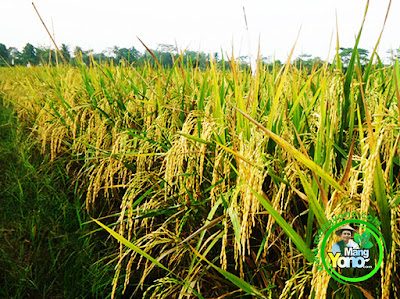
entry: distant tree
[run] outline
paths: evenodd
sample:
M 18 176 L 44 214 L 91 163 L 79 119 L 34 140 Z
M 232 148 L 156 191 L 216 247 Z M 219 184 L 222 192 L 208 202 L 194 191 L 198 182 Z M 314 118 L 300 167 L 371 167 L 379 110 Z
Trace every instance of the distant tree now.
M 263 63 L 268 64 L 273 62 L 272 58 L 270 57 L 272 56 L 265 56 L 261 57 L 262 64 Z
M 323 66 L 325 62 L 319 57 L 315 57 L 313 60 L 313 66 L 317 66 L 315 67 L 319 68 Z
M 250 57 L 246 55 L 242 55 L 244 56 L 239 56 L 237 60 L 239 63 L 239 65 L 240 69 L 245 70 L 251 70 L 251 64 Z
M 36 54 L 36 50 L 34 46 L 29 43 L 27 43 L 23 50 L 22 55 L 22 60 L 24 64 L 28 64 L 28 63 L 32 65 L 36 65 L 38 64 L 38 60 Z
M 159 62 L 165 67 L 172 67 L 174 62 L 174 60 L 178 58 L 178 51 L 176 47 L 172 45 L 168 44 L 159 44 L 156 51 L 153 51 Z
M 158 52 L 166 53 L 170 53 L 174 55 L 178 54 L 178 50 L 177 50 L 176 46 L 169 44 L 158 44 L 156 50 Z
M 10 64 L 11 63 L 10 59 L 10 55 L 9 51 L 5 45 L 1 43 L 0 44 L 0 66 L 6 66 Z
M 132 60 L 133 58 L 133 61 L 135 61 L 140 58 L 141 54 L 136 48 L 132 46 L 129 50 L 129 55 Z
M 318 57 L 312 58 L 312 55 L 308 54 L 300 54 L 293 63 L 297 68 L 305 69 L 309 75 L 310 74 L 314 68 L 318 68 L 323 66 L 323 61 Z
M 340 48 L 339 57 L 340 55 L 343 65 L 347 67 L 350 61 L 352 55 L 353 49 L 351 48 Z
M 294 60 L 293 64 L 298 68 L 307 68 L 312 67 L 312 55 L 308 54 L 301 54 Z
M 124 60 L 128 62 L 129 64 L 134 62 L 138 60 L 140 56 L 140 52 L 133 47 L 129 48 L 120 48 L 116 46 L 113 49 L 113 53 L 115 57 L 116 63 L 120 63 L 121 60 Z
M 106 55 L 107 54 L 103 52 L 101 53 L 95 53 L 92 55 L 94 60 L 95 61 L 100 64 L 106 63 L 110 63 L 113 58 Z
M 37 48 L 36 49 L 36 55 L 38 63 L 48 64 L 52 65 L 56 65 L 56 55 L 55 51 L 50 49 L 50 48 L 39 47 Z
M 300 56 L 299 54 L 299 59 L 304 60 L 302 61 L 307 61 L 312 60 L 312 55 L 310 54 L 301 54 Z
M 164 67 L 168 68 L 172 67 L 174 62 L 178 57 L 178 52 L 175 46 L 167 44 L 159 44 L 155 50 L 151 49 L 151 53 L 155 56 L 158 62 Z M 145 63 L 149 63 L 154 66 L 156 63 L 153 56 L 147 51 L 138 59 L 138 65 L 142 65 Z
M 198 63 L 199 63 L 197 57 L 197 53 L 193 51 L 186 51 L 183 56 L 183 61 L 185 66 L 188 65 L 194 68 L 198 67 L 199 66 Z
M 201 69 L 206 69 L 208 61 L 207 56 L 205 53 L 201 52 L 190 51 L 186 51 L 183 56 L 183 60 L 185 65 L 190 64 L 193 68 L 198 67 Z
M 341 57 L 344 67 L 346 67 L 349 65 L 353 51 L 353 48 L 340 48 L 339 56 Z M 358 52 L 361 64 L 364 65 L 368 62 L 368 59 L 369 51 L 365 49 L 359 48 L 358 47 Z
M 74 55 L 75 57 L 79 57 L 83 52 L 82 48 L 78 46 L 76 46 L 74 50 Z
M 72 62 L 73 66 L 77 64 L 77 60 L 80 59 L 85 65 L 89 66 L 90 64 L 90 52 L 91 54 L 92 50 L 83 50 L 81 47 L 77 46 L 76 46 L 74 50 L 74 59 Z
M 275 60 L 271 62 L 266 65 L 268 70 L 271 71 L 275 69 L 276 70 L 277 70 L 283 66 L 283 63 L 279 60 Z
M 20 53 L 17 48 L 13 47 L 8 48 L 8 49 L 10 56 L 11 65 L 19 65 L 23 64 L 22 57 L 21 51 Z
M 128 53 L 128 49 L 127 48 L 123 48 L 115 47 L 114 50 L 114 52 L 117 62 L 118 63 L 126 57 Z
M 60 51 L 63 56 L 67 62 L 69 62 L 71 58 L 71 56 L 68 46 L 64 44 L 62 44 Z

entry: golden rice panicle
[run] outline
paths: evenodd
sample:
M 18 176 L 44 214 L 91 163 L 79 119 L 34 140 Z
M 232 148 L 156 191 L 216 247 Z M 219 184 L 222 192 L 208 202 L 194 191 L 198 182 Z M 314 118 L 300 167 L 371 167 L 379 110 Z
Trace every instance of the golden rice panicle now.
M 271 201 L 271 203 L 274 209 L 280 213 L 282 213 L 284 209 L 283 207 L 288 203 L 290 199 L 289 192 L 287 189 L 287 185 L 286 184 L 282 182 L 279 186 L 279 187 L 276 193 L 273 197 Z M 275 219 L 274 218 L 270 216 L 268 219 L 266 227 L 267 236 L 266 237 L 266 241 L 264 247 L 265 251 L 270 244 L 269 241 L 272 236 L 272 227 L 275 223 Z M 285 173 L 287 174 L 287 178 L 289 181 L 294 180 L 294 172 L 292 164 L 289 162 L 287 166 L 285 168 Z
M 87 211 L 90 211 L 94 204 L 96 200 L 98 194 L 102 186 L 103 170 L 105 166 L 105 161 L 101 161 L 98 166 L 99 167 L 92 167 L 92 170 L 89 176 L 89 179 L 90 183 L 88 187 L 86 199 L 86 207 Z
M 340 214 L 344 214 L 343 215 L 347 212 L 354 212 L 354 211 L 359 209 L 359 206 L 354 203 L 354 201 L 350 198 L 343 195 L 341 195 L 339 200 L 336 204 L 335 206 L 328 205 L 329 210 L 328 208 L 326 211 L 327 219 L 330 219 L 335 216 Z
M 183 161 L 182 157 L 179 157 L 178 153 L 179 149 L 175 144 L 185 144 L 183 136 L 177 136 L 174 142 L 172 142 L 172 147 L 168 151 L 166 155 L 164 160 L 165 172 L 165 179 L 166 183 L 165 188 L 165 200 L 168 195 L 174 192 L 174 186 L 176 183 L 178 174 L 181 173 Z
M 127 150 L 127 141 L 130 137 L 128 135 L 122 132 L 119 132 L 119 124 L 117 121 L 115 125 L 111 130 L 110 139 L 112 140 L 108 150 L 108 157 L 102 158 L 107 161 L 107 166 L 104 171 L 103 178 L 104 181 L 103 184 L 104 193 L 106 198 L 110 198 L 110 189 L 114 194 L 118 194 L 115 191 L 117 188 L 124 187 L 126 177 L 131 171 L 126 167 L 122 161 L 125 159 L 125 154 Z
M 293 197 L 291 194 L 293 194 L 285 183 L 281 182 L 278 186 L 273 185 L 272 189 L 268 191 L 268 196 L 271 196 L 271 203 L 273 207 L 276 211 L 281 214 L 286 208 L 289 204 Z M 282 172 L 286 174 L 285 179 L 290 182 L 291 185 L 295 186 L 297 183 L 297 177 L 296 179 L 293 163 L 295 163 L 292 156 L 287 153 L 288 152 L 282 151 L 280 159 L 285 162 L 284 169 Z M 269 241 L 272 236 L 271 231 L 276 219 L 269 215 L 266 227 L 266 231 L 268 235 L 266 237 L 266 241 L 264 245 L 264 249 L 265 251 L 270 244 Z M 292 139 L 288 130 L 284 130 L 281 135 L 288 140 Z M 276 165 L 276 161 L 272 160 L 271 159 L 269 167 L 274 167 Z M 261 183 L 261 188 L 264 180 L 267 173 L 264 173 L 264 177 Z
M 375 169 L 379 153 L 379 149 L 382 142 L 382 134 L 377 141 L 372 149 L 370 147 L 369 150 L 370 154 L 368 158 L 365 158 L 362 170 L 365 177 L 363 187 L 363 191 L 361 195 L 361 208 L 360 213 L 368 213 L 369 207 L 371 202 L 371 198 L 373 190 Z M 371 142 L 366 142 L 365 146 L 367 146 Z M 365 150 L 366 153 L 368 150 Z
M 393 222 L 391 227 L 392 229 L 392 259 L 393 265 L 396 265 L 396 254 L 398 254 L 400 250 L 400 207 L 398 204 L 392 211 L 392 220 Z M 399 291 L 397 288 L 398 284 L 398 278 L 399 274 L 397 270 L 397 267 L 393 267 L 393 276 L 392 283 L 393 291 L 395 295 L 396 298 L 400 298 L 397 295 Z
M 226 248 L 228 244 L 228 232 L 229 234 L 228 227 L 228 220 L 229 219 L 225 218 L 223 220 L 224 233 L 222 239 L 221 251 L 220 255 L 220 259 L 221 267 L 223 270 L 227 270 L 227 264 L 228 260 L 227 259 Z M 235 261 L 237 257 L 236 251 L 237 253 L 237 251 L 235 248 Z
M 136 246 L 143 248 L 143 250 L 149 254 L 152 252 L 158 251 L 160 256 L 169 268 L 175 267 L 180 263 L 184 261 L 187 251 L 184 246 L 176 246 L 175 244 L 177 240 L 171 232 L 166 228 L 166 224 L 162 224 L 158 229 L 154 229 L 136 240 L 132 241 Z M 140 288 L 143 288 L 146 277 L 150 274 L 153 269 L 156 269 L 156 265 L 148 260 L 143 258 L 143 256 L 138 257 L 138 253 L 128 250 L 129 254 L 122 256 L 123 259 L 127 255 L 131 256 L 126 268 L 127 274 L 130 273 L 135 260 L 137 263 L 136 270 L 143 268 L 140 280 L 137 288 L 135 292 Z M 129 282 L 130 277 L 127 275 L 125 279 L 126 286 Z
M 321 271 L 317 267 L 315 263 L 313 265 L 312 272 L 311 289 L 310 293 L 316 292 L 315 293 L 315 298 L 326 298 L 328 286 L 329 282 L 331 278 L 330 274 L 326 271 Z M 321 259 L 321 242 L 319 242 L 317 246 L 318 248 L 318 258 Z M 328 210 L 326 214 L 328 219 L 335 215 L 335 211 L 330 212 L 329 214 Z M 327 244 L 327 248 L 331 248 L 331 247 L 333 243 L 333 239 L 331 237 Z M 332 208 L 330 207 L 326 207 L 330 209 Z
M 92 158 L 96 158 L 98 165 L 97 167 L 88 167 L 88 174 L 90 183 L 88 187 L 87 194 L 87 202 L 86 206 L 88 211 L 92 208 L 101 189 L 105 187 L 107 188 L 107 174 L 105 173 L 107 170 L 109 161 L 104 157 L 111 144 L 112 143 L 110 139 L 112 138 L 108 132 L 107 128 L 107 124 L 103 121 L 98 121 L 96 130 L 93 130 L 94 136 L 95 145 L 93 146 L 90 145 L 94 141 L 87 140 L 85 143 L 89 144 L 89 147 L 87 150 L 91 152 Z M 91 132 L 89 129 L 89 134 Z M 96 161 L 91 161 L 95 162 L 96 165 Z
M 198 171 L 198 180 L 199 178 L 198 184 L 196 190 L 197 191 L 199 192 L 200 185 L 203 183 L 204 177 L 204 164 L 206 156 L 207 144 L 203 143 L 200 146 L 200 148 L 199 155 L 197 155 L 198 159 L 199 170 Z M 200 138 L 206 141 L 210 142 L 211 138 L 214 128 L 214 123 L 212 122 L 210 117 L 204 117 L 202 123 L 202 128 Z
M 297 298 L 303 298 L 308 281 L 310 280 L 312 275 L 311 271 L 305 272 L 307 271 L 303 270 L 297 273 L 290 278 L 290 279 L 285 282 L 285 286 L 280 296 L 279 295 L 279 299 L 282 299 L 293 298 L 294 294 Z
M 258 130 L 253 127 L 251 130 L 251 134 L 252 138 L 248 141 L 241 135 L 239 135 L 237 149 L 239 154 L 254 164 L 255 166 L 249 164 L 243 160 L 237 159 L 238 165 L 238 172 L 239 174 L 237 183 L 240 187 L 239 205 L 241 214 L 241 242 L 240 246 L 243 259 L 247 249 L 248 254 L 250 254 L 250 237 L 252 233 L 252 228 L 255 224 L 255 217 L 261 207 L 259 201 L 250 188 L 250 185 L 257 193 L 262 194 L 262 186 L 264 179 L 263 161 L 261 156 L 262 152 L 261 147 L 266 137 Z M 241 183 L 241 180 L 248 182 L 245 184 Z
M 177 134 L 174 138 L 172 143 L 172 147 L 167 151 L 165 158 L 165 181 L 167 182 L 166 187 L 166 195 L 175 190 L 185 190 L 184 187 L 185 185 L 189 190 L 193 190 L 193 185 L 187 186 L 185 184 L 184 179 L 181 175 L 187 172 L 187 165 L 188 161 L 191 157 L 190 151 L 191 147 L 188 138 L 182 135 Z M 181 132 L 183 134 L 190 135 L 194 128 L 197 122 L 195 118 L 189 116 L 183 125 Z
M 311 281 L 311 289 L 310 293 L 314 293 L 315 291 L 315 298 L 327 298 L 327 293 L 329 282 L 331 278 L 330 274 L 326 271 L 319 271 L 314 264 L 313 269 L 313 277 Z
M 115 294 L 118 283 L 119 275 L 120 277 L 121 266 L 120 261 L 119 261 L 116 266 L 116 267 L 112 283 L 111 298 L 113 299 L 115 298 Z
M 398 248 L 400 244 L 399 215 L 400 209 L 398 205 L 393 209 L 392 208 L 391 217 L 392 243 L 390 250 L 390 255 L 387 255 L 383 262 L 381 266 L 381 280 L 382 294 L 382 298 L 390 298 L 391 291 L 391 287 L 396 288 L 395 284 L 391 283 L 393 282 L 392 278 L 397 268 L 393 266 L 396 265 L 396 250 L 398 253 Z M 393 289 L 394 293 L 397 299 L 397 290 Z
M 212 173 L 212 178 L 211 185 L 214 186 L 211 190 L 210 193 L 211 203 L 213 206 L 218 199 L 220 195 L 221 194 L 225 191 L 222 184 L 217 184 L 222 178 L 220 174 L 221 173 L 223 173 L 223 171 L 221 163 L 224 159 L 225 154 L 226 154 L 224 150 L 219 147 L 221 146 L 216 146 L 215 153 L 215 158 Z
M 120 216 L 118 220 L 119 226 L 119 233 L 125 237 L 129 242 L 132 237 L 132 232 L 137 231 L 142 228 L 146 231 L 150 224 L 151 219 L 147 218 L 141 219 L 134 219 L 136 214 L 140 214 L 139 209 L 144 209 L 148 208 L 150 209 L 157 208 L 157 198 L 153 199 L 153 195 L 149 193 L 149 198 L 143 199 L 141 203 L 136 205 L 136 207 L 133 207 L 133 203 L 145 192 L 150 188 L 153 181 L 152 174 L 144 172 L 136 172 L 132 177 L 132 178 L 127 184 L 127 188 L 122 199 L 121 206 L 121 212 Z

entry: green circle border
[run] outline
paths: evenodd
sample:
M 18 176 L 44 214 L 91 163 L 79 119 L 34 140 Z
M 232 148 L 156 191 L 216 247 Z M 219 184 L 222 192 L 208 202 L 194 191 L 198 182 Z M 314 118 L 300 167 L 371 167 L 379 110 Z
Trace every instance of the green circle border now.
M 352 219 L 350 220 L 344 220 L 338 223 L 331 227 L 325 235 L 322 241 L 321 246 L 321 259 L 324 267 L 327 272 L 336 280 L 347 285 L 348 283 L 344 281 L 353 282 L 358 282 L 363 281 L 373 276 L 379 269 L 383 261 L 383 257 L 384 247 L 386 250 L 386 245 L 384 239 L 382 235 L 375 226 L 366 221 L 357 219 Z M 356 278 L 352 278 L 341 275 L 334 270 L 330 265 L 328 266 L 326 261 L 325 252 L 326 244 L 329 236 L 333 233 L 335 229 L 347 223 L 356 223 L 361 224 L 367 226 L 368 231 L 370 231 L 373 235 L 377 241 L 380 250 L 378 263 L 372 271 L 366 275 Z M 332 269 L 334 273 L 330 270 Z M 343 280 L 339 279 L 342 278 Z

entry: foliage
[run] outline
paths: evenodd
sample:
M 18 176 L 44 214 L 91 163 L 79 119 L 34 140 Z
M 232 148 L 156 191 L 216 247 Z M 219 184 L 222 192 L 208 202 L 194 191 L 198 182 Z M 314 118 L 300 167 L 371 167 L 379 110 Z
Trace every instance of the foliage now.
M 355 210 L 379 216 L 389 251 L 380 274 L 363 290 L 373 297 L 392 296 L 400 281 L 395 271 L 399 237 L 396 227 L 399 216 L 399 99 L 398 92 L 400 74 L 398 64 L 388 67 L 377 64 L 363 70 L 355 66 L 354 72 L 345 71 L 340 64 L 312 67 L 311 72 L 300 65 L 274 63 L 267 65 L 260 62 L 254 75 L 243 69 L 233 57 L 226 61 L 208 60 L 203 70 L 183 60 L 184 54 L 168 53 L 173 65 L 167 65 L 157 51 L 151 51 L 153 60 L 115 65 L 99 65 L 93 58 L 88 62 L 76 59 L 76 67 L 64 66 L 28 69 L 20 68 L 4 69 L 0 74 L 0 88 L 6 98 L 15 108 L 20 123 L 27 128 L 33 128 L 34 135 L 51 161 L 65 164 L 79 193 L 85 195 L 87 212 L 96 218 L 107 202 L 109 218 L 99 220 L 113 230 L 112 235 L 122 242 L 118 245 L 108 240 L 110 249 L 114 251 L 115 280 L 111 292 L 117 296 L 119 286 L 129 295 L 140 294 L 149 298 L 188 296 L 210 298 L 260 293 L 265 297 L 299 298 L 306 294 L 316 296 L 360 292 L 357 287 L 336 286 L 314 268 L 311 253 L 314 238 L 324 221 L 337 214 Z M 343 106 L 344 95 L 348 93 L 348 105 Z M 341 125 L 344 113 L 347 118 L 347 126 Z M 368 73 L 368 80 L 360 82 Z
M 10 64 L 10 54 L 8 50 L 4 44 L 0 43 L 0 67 L 2 66 L 6 66 Z
M 63 158 L 53 163 L 49 161 L 49 157 L 40 154 L 40 146 L 29 128 L 20 126 L 15 118 L 13 109 L 1 99 L 0 93 L 0 208 L 1 212 L 0 223 L 0 298 L 59 298 L 94 297 L 105 298 L 109 292 L 108 287 L 112 282 L 113 267 L 101 261 L 103 257 L 112 254 L 103 242 L 104 236 L 94 235 L 95 226 L 87 222 L 89 218 L 80 199 L 82 195 L 72 188 L 70 173 L 65 171 Z
M 60 48 L 61 54 L 70 65 L 77 66 L 80 60 L 89 66 L 92 60 L 100 64 L 111 64 L 118 65 L 121 63 L 127 63 L 142 67 L 149 63 L 153 67 L 157 64 L 156 60 L 162 64 L 165 68 L 172 68 L 177 59 L 184 65 L 190 65 L 191 68 L 199 68 L 204 71 L 209 66 L 210 60 L 215 60 L 218 69 L 230 70 L 230 66 L 229 61 L 227 61 L 216 52 L 212 56 L 202 52 L 191 51 L 187 49 L 179 53 L 175 46 L 167 44 L 159 44 L 156 49 L 147 49 L 142 55 L 135 47 L 127 48 L 122 48 L 115 46 L 106 51 L 100 53 L 96 53 L 92 50 L 84 50 L 78 46 L 71 52 L 67 45 L 62 44 Z M 15 48 L 8 48 L 4 45 L 0 43 L 0 57 L 4 56 L 4 60 L 0 58 L 0 66 L 15 65 L 22 65 L 26 66 L 29 62 L 30 65 L 40 65 L 49 64 L 54 66 L 62 62 L 60 55 L 56 50 L 44 47 L 35 47 L 30 44 L 25 45 L 22 54 Z M 313 67 L 321 68 L 324 62 L 319 57 L 311 58 L 311 55 L 304 54 L 299 56 L 293 63 L 299 68 L 305 68 L 309 75 Z M 271 61 L 265 58 L 262 63 L 271 69 L 276 65 L 275 67 L 282 67 L 282 61 Z M 247 55 L 238 58 L 242 70 L 249 69 L 249 63 Z
M 349 65 L 352 54 L 354 49 L 352 48 L 342 48 L 341 46 L 339 56 L 341 57 L 343 65 L 346 67 Z M 361 64 L 364 65 L 368 62 L 368 59 L 369 51 L 365 49 L 359 48 L 357 50 Z
M 21 53 L 22 63 L 26 65 L 29 64 L 34 65 L 38 64 L 38 59 L 36 54 L 36 50 L 34 46 L 28 43 L 24 48 L 22 54 Z
M 67 62 L 69 62 L 71 58 L 70 50 L 69 49 L 67 45 L 63 44 L 62 45 L 60 51 L 63 56 Z

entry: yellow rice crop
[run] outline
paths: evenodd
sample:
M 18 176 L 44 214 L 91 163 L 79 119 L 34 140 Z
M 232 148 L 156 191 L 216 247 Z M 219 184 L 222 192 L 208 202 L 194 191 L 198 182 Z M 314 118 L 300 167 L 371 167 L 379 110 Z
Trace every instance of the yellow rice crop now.
M 315 216 L 308 220 L 312 208 L 309 189 L 313 190 L 316 201 L 327 219 L 338 213 L 356 211 L 378 215 L 383 225 L 389 223 L 391 243 L 379 277 L 372 278 L 382 289 L 381 294 L 371 287 L 365 291 L 383 298 L 390 296 L 399 288 L 396 271 L 400 243 L 398 234 L 399 162 L 398 140 L 400 128 L 394 76 L 395 67 L 374 66 L 364 88 L 371 123 L 363 116 L 358 78 L 354 76 L 350 90 L 345 90 L 343 70 L 326 65 L 310 74 L 289 64 L 284 71 L 260 65 L 254 76 L 232 60 L 230 70 L 218 69 L 214 61 L 205 71 L 175 66 L 171 70 L 146 65 L 141 68 L 125 65 L 116 66 L 11 68 L 0 70 L 0 91 L 4 102 L 13 105 L 20 122 L 40 143 L 42 152 L 49 155 L 52 161 L 62 160 L 76 185 L 85 192 L 87 212 L 95 217 L 106 216 L 115 231 L 177 275 L 172 275 L 121 242 L 115 250 L 117 257 L 113 293 L 117 284 L 135 285 L 153 298 L 216 297 L 242 292 L 247 282 L 267 297 L 298 298 L 313 293 L 315 297 L 332 296 L 328 273 L 318 273 L 298 244 L 302 242 L 310 249 L 320 225 Z M 267 210 L 257 194 L 261 196 L 299 236 L 290 235 L 275 214 Z M 210 266 L 199 255 L 240 279 L 237 284 Z M 379 195 L 376 184 L 381 170 L 385 190 Z M 349 110 L 341 111 L 346 91 L 350 94 Z M 264 130 L 242 115 L 236 107 L 260 123 Z M 354 154 L 349 157 L 351 136 L 355 136 Z M 335 292 L 346 295 L 346 286 L 340 286 Z M 349 120 L 349 125 L 345 127 L 342 121 L 344 113 Z M 272 133 L 283 139 L 281 143 L 272 137 Z M 390 207 L 390 215 L 385 214 L 385 204 Z M 345 167 L 349 158 L 351 164 L 347 172 Z

